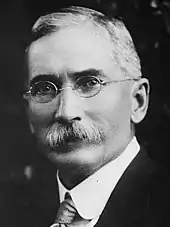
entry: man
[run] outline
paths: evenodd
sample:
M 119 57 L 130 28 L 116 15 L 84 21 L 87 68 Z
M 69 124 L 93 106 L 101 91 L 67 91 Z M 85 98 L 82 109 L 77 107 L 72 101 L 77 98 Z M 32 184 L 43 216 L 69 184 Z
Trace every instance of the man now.
M 48 199 L 45 194 L 44 188 L 38 185 L 37 194 L 32 201 L 29 193 L 30 202 L 27 208 L 31 214 L 32 226 L 66 226 L 139 227 L 169 226 L 168 221 L 169 212 L 168 187 L 166 179 L 161 170 L 147 155 L 137 142 L 135 135 L 135 125 L 143 120 L 146 114 L 148 106 L 149 84 L 147 78 L 142 78 L 140 62 L 130 35 L 122 22 L 113 18 L 108 18 L 100 12 L 81 7 L 69 7 L 58 12 L 40 17 L 34 25 L 32 30 L 34 39 L 27 49 L 28 71 L 27 91 L 24 96 L 28 103 L 28 113 L 31 131 L 35 135 L 43 153 L 56 165 L 57 169 L 55 194 Z

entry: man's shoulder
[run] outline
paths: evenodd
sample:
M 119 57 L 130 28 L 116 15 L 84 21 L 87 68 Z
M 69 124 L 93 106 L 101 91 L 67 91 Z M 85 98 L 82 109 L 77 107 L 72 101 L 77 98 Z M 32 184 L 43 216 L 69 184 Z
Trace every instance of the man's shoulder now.
M 126 227 L 141 226 L 141 227 L 152 226 L 158 227 L 165 226 L 170 226 L 170 197 L 169 193 L 170 189 L 170 183 L 168 170 L 164 168 L 147 155 L 146 150 L 142 148 L 137 155 L 130 164 L 120 179 L 113 191 L 102 215 L 101 221 L 102 225 L 109 226 L 110 223 L 123 227 L 126 226 Z
M 135 194 L 140 193 L 140 197 L 144 194 L 148 194 L 149 196 L 154 195 L 159 192 L 160 197 L 164 195 L 160 194 L 161 190 L 165 192 L 169 189 L 170 189 L 170 183 L 169 170 L 160 164 L 148 155 L 146 149 L 142 147 L 137 155 L 130 164 L 125 171 L 117 185 L 115 189 L 115 192 L 119 190 L 120 188 L 122 193 L 124 192 L 127 196 L 127 193 L 135 195 Z

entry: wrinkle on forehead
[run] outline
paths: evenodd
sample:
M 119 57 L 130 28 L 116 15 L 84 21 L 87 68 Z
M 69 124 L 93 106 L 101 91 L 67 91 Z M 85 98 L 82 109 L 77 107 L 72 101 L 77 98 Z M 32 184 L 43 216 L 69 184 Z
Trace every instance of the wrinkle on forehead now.
M 30 60 L 30 65 L 33 71 L 37 71 L 38 68 L 44 68 L 45 71 L 47 67 L 52 69 L 55 67 L 54 71 L 58 69 L 59 71 L 76 69 L 79 71 L 89 68 L 105 69 L 111 65 L 117 68 L 117 63 L 113 60 L 112 49 L 112 43 L 108 33 L 105 29 L 101 27 L 97 27 L 91 23 L 87 23 L 81 26 L 79 25 L 62 29 L 47 36 L 45 36 L 36 41 L 31 45 L 29 50 Z

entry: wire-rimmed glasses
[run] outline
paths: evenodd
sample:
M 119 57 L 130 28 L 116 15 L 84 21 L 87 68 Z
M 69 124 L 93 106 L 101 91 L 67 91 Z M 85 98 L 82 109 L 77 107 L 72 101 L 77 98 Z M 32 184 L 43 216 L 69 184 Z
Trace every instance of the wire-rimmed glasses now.
M 65 89 L 70 88 L 76 92 L 80 97 L 84 98 L 88 98 L 92 97 L 96 95 L 101 91 L 103 87 L 112 83 L 116 83 L 123 82 L 131 80 L 137 80 L 139 79 L 131 78 L 127 78 L 120 80 L 115 80 L 104 82 L 106 81 L 101 81 L 98 77 L 94 76 L 85 76 L 78 78 L 73 85 L 74 86 L 68 86 L 59 88 L 56 84 L 50 81 L 40 81 L 33 83 L 29 89 L 25 94 L 27 97 L 31 97 L 32 100 L 38 103 L 47 103 L 53 100 L 61 91 Z

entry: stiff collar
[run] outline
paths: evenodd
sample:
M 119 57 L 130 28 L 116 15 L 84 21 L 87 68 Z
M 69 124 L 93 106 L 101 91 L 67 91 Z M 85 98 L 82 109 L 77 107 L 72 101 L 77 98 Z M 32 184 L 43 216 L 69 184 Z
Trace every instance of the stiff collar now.
M 135 157 L 139 151 L 140 147 L 135 136 L 128 145 L 124 152 L 114 160 L 110 162 L 97 171 L 72 189 L 68 190 L 64 187 L 60 180 L 57 171 L 57 178 L 59 189 L 60 202 L 64 201 L 65 192 L 69 192 L 80 216 L 85 219 L 93 219 L 99 217 L 103 210 L 113 190 L 121 177 L 123 173 L 131 162 Z

